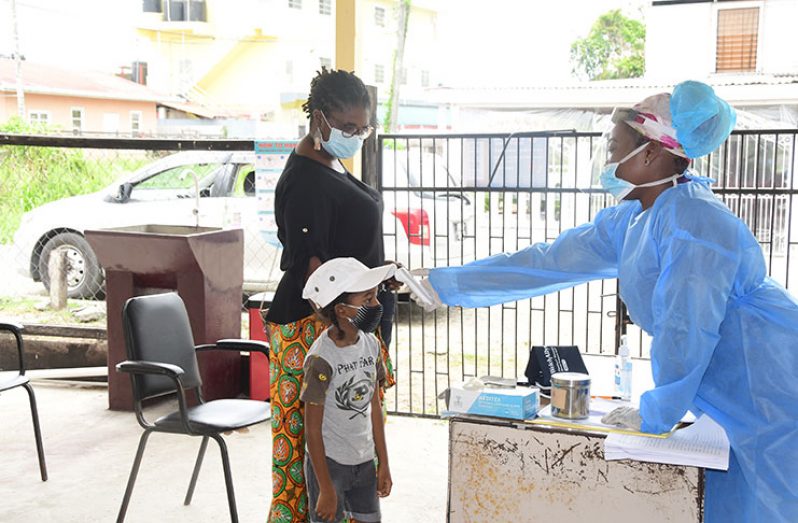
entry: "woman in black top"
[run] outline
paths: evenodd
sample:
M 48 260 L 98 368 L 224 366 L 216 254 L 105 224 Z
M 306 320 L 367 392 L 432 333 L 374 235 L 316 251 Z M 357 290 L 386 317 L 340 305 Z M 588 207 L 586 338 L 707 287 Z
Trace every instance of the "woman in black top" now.
M 300 297 L 307 278 L 322 263 L 335 257 L 354 257 L 369 267 L 385 264 L 382 228 L 383 203 L 380 193 L 352 176 L 339 160 L 354 156 L 370 132 L 370 97 L 362 81 L 350 72 L 322 69 L 312 81 L 310 95 L 303 107 L 310 120 L 310 131 L 299 143 L 289 158 L 276 188 L 275 211 L 279 239 L 283 246 L 281 268 L 284 272 L 267 315 L 266 329 L 270 339 L 271 397 L 273 416 L 273 498 L 268 522 L 304 522 L 308 517 L 303 468 L 305 446 L 302 407 L 299 400 L 305 353 L 325 327 L 314 315 L 311 305 Z M 394 297 L 390 292 L 383 292 L 379 297 L 385 309 L 384 322 L 392 322 Z M 383 345 L 383 356 L 387 370 L 386 387 L 394 383 L 387 350 Z

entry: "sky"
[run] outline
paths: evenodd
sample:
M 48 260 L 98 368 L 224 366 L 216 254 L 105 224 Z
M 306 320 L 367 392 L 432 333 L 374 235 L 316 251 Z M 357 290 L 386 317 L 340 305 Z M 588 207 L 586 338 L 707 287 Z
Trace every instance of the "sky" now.
M 642 18 L 650 1 L 637 0 L 439 0 L 432 2 L 439 6 L 439 28 L 441 67 L 439 78 L 449 85 L 537 85 L 572 81 L 569 47 L 575 39 L 586 36 L 598 15 L 619 7 L 628 16 Z M 23 53 L 29 60 L 75 67 L 80 69 L 93 68 L 112 72 L 136 59 L 136 41 L 133 31 L 125 30 L 119 25 L 137 15 L 141 8 L 141 0 L 76 0 L 94 14 L 87 17 L 70 9 L 69 5 L 76 1 L 62 2 L 55 0 L 16 0 Z M 13 51 L 10 10 L 11 0 L 0 0 L 0 55 L 10 56 Z M 229 6 L 234 6 L 236 0 L 227 0 Z
M 446 56 L 446 76 L 453 85 L 517 86 L 524 85 L 541 85 L 574 81 L 571 71 L 570 46 L 573 41 L 586 36 L 595 20 L 602 14 L 613 9 L 620 9 L 627 16 L 643 20 L 646 7 L 652 2 L 639 0 L 492 0 L 488 2 L 444 0 L 442 4 L 440 33 Z
M 56 64 L 83 69 L 98 69 L 116 72 L 120 66 L 130 64 L 135 54 L 135 36 L 132 30 L 122 30 L 120 25 L 136 16 L 141 11 L 141 2 L 125 0 L 70 0 L 64 3 L 57 0 L 16 0 L 21 50 L 26 59 L 40 63 Z M 12 33 L 11 0 L 0 0 L 0 55 L 9 56 L 14 52 Z M 81 10 L 70 9 L 71 4 L 81 4 Z M 87 11 L 93 15 L 86 16 Z

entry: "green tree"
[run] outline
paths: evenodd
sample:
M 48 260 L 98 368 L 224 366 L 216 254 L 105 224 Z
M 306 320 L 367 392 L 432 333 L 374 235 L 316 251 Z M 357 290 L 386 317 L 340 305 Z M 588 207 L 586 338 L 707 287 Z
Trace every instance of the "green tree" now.
M 588 35 L 573 42 L 571 46 L 571 60 L 574 74 L 593 80 L 632 78 L 643 76 L 645 70 L 645 59 L 644 54 L 646 30 L 644 25 L 641 21 L 629 18 L 623 15 L 620 10 L 616 9 L 603 14 L 594 22 Z

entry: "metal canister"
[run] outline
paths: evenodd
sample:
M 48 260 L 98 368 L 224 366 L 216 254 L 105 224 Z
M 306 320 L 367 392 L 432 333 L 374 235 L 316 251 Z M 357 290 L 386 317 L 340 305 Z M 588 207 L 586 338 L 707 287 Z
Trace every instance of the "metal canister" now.
M 585 373 L 564 372 L 551 375 L 551 411 L 553 416 L 569 419 L 586 419 L 589 415 L 590 387 L 590 377 Z

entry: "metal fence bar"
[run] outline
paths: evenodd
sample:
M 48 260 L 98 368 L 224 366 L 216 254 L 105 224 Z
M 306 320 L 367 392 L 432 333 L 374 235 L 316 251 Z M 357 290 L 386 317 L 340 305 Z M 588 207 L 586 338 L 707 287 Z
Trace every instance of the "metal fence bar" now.
M 169 151 L 192 150 L 241 151 L 253 150 L 255 140 L 212 139 L 193 140 L 177 139 L 117 138 L 66 137 L 45 135 L 0 134 L 0 146 L 62 147 L 67 148 L 97 149 L 134 150 L 165 150 Z
M 385 200 L 385 254 L 412 269 L 460 264 L 541 241 L 551 241 L 565 229 L 592 219 L 599 210 L 612 204 L 612 199 L 590 183 L 590 157 L 599 134 L 560 131 L 501 134 L 382 135 L 378 139 L 376 154 L 377 174 L 375 181 Z M 452 309 L 427 314 L 405 301 L 398 307 L 392 355 L 399 384 L 388 396 L 389 411 L 433 417 L 441 410 L 436 396 L 452 383 L 470 376 L 494 374 L 521 376 L 532 344 L 575 344 L 590 354 L 612 354 L 615 348 L 613 311 L 617 285 L 614 279 L 586 284 L 551 295 L 478 310 Z M 798 194 L 796 180 L 798 130 L 736 131 L 718 151 L 695 162 L 698 172 L 715 178 L 714 191 L 754 232 L 764 251 L 770 274 L 788 288 L 796 283 L 793 251 L 798 245 L 793 222 L 798 218 L 793 212 Z M 158 151 L 252 151 L 254 140 L 171 140 L 35 136 L 0 134 L 0 168 L 10 152 L 28 150 L 83 151 L 89 159 L 125 160 L 130 154 L 140 160 L 163 154 Z M 647 338 L 631 326 L 632 339 L 638 339 L 640 356 L 647 356 Z M 8 296 L 26 298 L 0 283 L 0 308 L 4 308 Z M 1 245 L 0 256 L 7 256 L 10 246 Z M 20 173 L 20 184 L 31 173 Z
M 489 255 L 515 250 L 536 242 L 554 240 L 563 230 L 592 219 L 597 211 L 612 204 L 612 200 L 598 187 L 590 187 L 590 156 L 600 134 L 568 132 L 505 134 L 388 135 L 380 137 L 381 145 L 403 140 L 407 147 L 402 158 L 418 170 L 417 185 L 381 184 L 387 200 L 398 201 L 401 194 L 405 206 L 416 205 L 429 213 L 431 246 L 417 257 L 429 267 L 463 263 Z M 603 280 L 539 298 L 477 310 L 454 309 L 413 317 L 405 327 L 412 342 L 409 347 L 396 347 L 413 358 L 414 371 L 431 374 L 435 378 L 403 384 L 396 395 L 397 412 L 427 415 L 440 409 L 428 395 L 466 377 L 490 374 L 521 376 L 532 344 L 575 344 L 590 354 L 615 354 L 614 301 L 617 290 L 616 280 Z M 786 285 L 794 280 L 791 253 L 798 240 L 793 239 L 793 205 L 798 193 L 793 177 L 796 161 L 797 130 L 736 131 L 718 152 L 696 162 L 698 172 L 716 178 L 713 188 L 718 197 L 749 225 L 762 246 L 772 276 Z M 647 357 L 648 340 L 636 327 L 630 326 L 630 334 L 639 341 L 638 355 Z M 398 233 L 393 239 L 396 250 L 403 250 Z M 406 253 L 406 259 L 412 268 L 414 255 Z M 412 250 L 416 245 L 406 245 L 404 250 Z M 394 171 L 402 166 L 394 161 Z
M 786 218 L 787 228 L 785 248 L 788 258 L 791 251 L 792 241 L 792 216 L 794 197 L 788 197 L 789 204 Z M 796 134 L 792 134 L 791 151 L 791 159 L 789 164 L 791 168 L 795 168 L 796 164 Z M 790 272 L 788 268 L 785 275 L 785 286 L 789 289 L 790 277 Z M 791 189 L 796 189 L 796 184 L 795 177 L 791 176 L 788 184 Z

